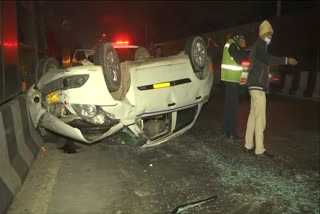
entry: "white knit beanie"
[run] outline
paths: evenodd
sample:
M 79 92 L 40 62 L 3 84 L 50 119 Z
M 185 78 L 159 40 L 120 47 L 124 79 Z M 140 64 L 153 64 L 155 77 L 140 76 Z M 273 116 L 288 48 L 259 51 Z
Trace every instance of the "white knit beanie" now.
M 259 34 L 260 38 L 263 34 L 270 32 L 273 33 L 273 29 L 270 23 L 266 20 L 264 20 L 260 25 L 259 30 Z

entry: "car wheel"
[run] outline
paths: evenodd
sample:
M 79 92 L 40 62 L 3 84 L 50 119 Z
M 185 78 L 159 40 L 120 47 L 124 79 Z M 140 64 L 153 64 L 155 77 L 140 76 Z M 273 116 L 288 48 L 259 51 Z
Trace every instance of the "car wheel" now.
M 140 60 L 144 60 L 150 58 L 150 56 L 151 56 L 149 51 L 144 47 L 140 47 L 135 51 L 135 55 L 134 57 L 135 61 Z
M 50 70 L 53 69 L 55 70 L 60 69 L 60 66 L 58 62 L 55 58 L 49 57 L 47 58 L 42 58 L 37 64 L 37 78 L 38 80 L 46 73 Z
M 94 58 L 94 64 L 97 65 L 101 65 L 103 70 L 104 78 L 109 91 L 112 92 L 116 91 L 119 89 L 121 82 L 121 75 L 119 58 L 117 53 L 113 46 L 109 43 L 105 43 L 103 44 L 97 48 Z
M 196 75 L 198 79 L 202 80 L 207 78 L 211 71 L 211 65 L 212 67 L 211 63 L 212 64 L 211 60 L 209 56 L 207 56 L 207 64 L 202 71 L 198 72 L 195 72 L 195 76 Z
M 200 37 L 198 36 L 194 37 L 192 37 L 187 40 L 185 47 L 185 51 L 188 56 L 189 56 L 194 72 L 200 72 L 204 69 L 208 62 L 207 59 L 207 50 L 205 41 Z

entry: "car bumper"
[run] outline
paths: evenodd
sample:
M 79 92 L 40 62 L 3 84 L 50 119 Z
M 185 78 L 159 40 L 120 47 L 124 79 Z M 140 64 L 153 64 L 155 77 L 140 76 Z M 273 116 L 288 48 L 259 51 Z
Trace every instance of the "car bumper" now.
M 49 113 L 45 113 L 39 123 L 40 126 L 61 135 L 90 144 L 100 140 L 104 138 L 113 134 L 123 128 L 123 125 L 120 123 L 118 123 L 108 127 L 101 127 L 100 129 L 96 126 L 92 126 L 86 127 L 80 123 L 80 126 L 76 127 L 75 123 L 71 124 L 72 125 L 65 123 L 64 122 Z M 86 136 L 85 132 L 87 132 L 91 135 Z

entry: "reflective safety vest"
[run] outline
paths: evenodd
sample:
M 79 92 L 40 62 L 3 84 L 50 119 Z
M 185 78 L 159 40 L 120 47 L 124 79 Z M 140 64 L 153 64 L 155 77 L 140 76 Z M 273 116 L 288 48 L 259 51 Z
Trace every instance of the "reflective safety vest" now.
M 233 39 L 229 39 L 227 43 L 225 44 L 223 53 L 223 57 L 221 67 L 221 80 L 224 81 L 240 83 L 241 81 L 241 74 L 243 70 L 243 69 L 242 65 L 235 62 L 233 58 L 230 56 L 229 52 L 229 48 L 231 44 L 236 44 L 236 45 L 239 50 L 239 47 Z

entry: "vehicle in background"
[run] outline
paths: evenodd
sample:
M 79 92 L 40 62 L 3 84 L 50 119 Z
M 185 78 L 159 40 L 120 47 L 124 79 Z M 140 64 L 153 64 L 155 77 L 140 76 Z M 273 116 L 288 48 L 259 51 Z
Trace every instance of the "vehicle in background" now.
M 240 85 L 243 86 L 247 84 L 248 75 L 250 64 L 249 58 L 251 49 L 246 49 L 246 52 L 244 60 L 242 62 L 243 71 L 241 75 L 241 80 Z M 280 74 L 277 68 L 278 67 L 272 67 L 268 66 L 269 78 L 269 83 L 273 85 L 274 84 L 280 84 Z

